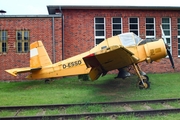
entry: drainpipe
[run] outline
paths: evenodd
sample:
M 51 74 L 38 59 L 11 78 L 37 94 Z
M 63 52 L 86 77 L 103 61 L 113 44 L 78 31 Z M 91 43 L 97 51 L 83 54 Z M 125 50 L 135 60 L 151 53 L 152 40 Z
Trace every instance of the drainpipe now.
M 54 64 L 56 61 L 56 57 L 55 48 L 55 44 L 54 31 L 54 17 L 52 17 L 52 47 L 53 55 L 52 53 L 53 60 L 52 60 Z
M 61 7 L 59 7 L 60 13 L 61 11 L 62 23 L 62 60 L 64 60 L 64 17 Z

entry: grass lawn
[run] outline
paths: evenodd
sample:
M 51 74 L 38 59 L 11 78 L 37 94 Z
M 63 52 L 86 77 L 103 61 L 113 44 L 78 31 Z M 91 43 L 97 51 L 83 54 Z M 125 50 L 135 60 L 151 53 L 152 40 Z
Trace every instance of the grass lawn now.
M 0 106 L 24 105 L 49 104 L 77 103 L 101 102 L 110 101 L 116 101 L 137 100 L 152 99 L 175 98 L 180 98 L 180 73 L 165 73 L 163 74 L 148 74 L 151 84 L 151 89 L 145 89 L 141 90 L 136 86 L 137 80 L 137 76 L 132 77 L 124 79 L 114 79 L 115 75 L 107 75 L 103 77 L 96 81 L 86 81 L 78 80 L 78 77 L 69 77 L 54 81 L 49 84 L 45 84 L 44 81 L 35 81 L 13 82 L 0 82 Z M 144 119 L 149 120 L 153 119 L 157 120 L 161 119 L 165 120 L 174 119 L 179 119 L 180 114 L 170 114 L 168 115 L 163 115 L 151 116 L 137 117 L 132 115 L 124 116 L 117 116 L 116 120 L 117 119 L 126 120 L 137 120 Z M 86 107 L 86 111 L 95 111 L 100 112 L 102 108 L 99 106 L 91 106 L 87 108 Z M 33 115 L 39 112 L 36 110 L 28 110 L 30 111 L 24 111 L 18 115 Z M 82 108 L 74 107 L 76 108 L 70 108 L 65 111 L 71 114 L 75 113 L 74 114 L 78 111 L 82 111 Z M 5 111 L 0 111 L 0 116 L 13 116 L 14 114 L 13 112 Z M 57 114 L 60 110 L 47 110 L 45 114 Z M 98 117 L 94 120 L 109 120 L 115 118 L 107 117 Z M 109 109 L 116 111 L 116 109 L 121 111 L 124 108 L 120 107 L 114 107 Z M 133 107 L 139 109 L 138 105 Z
M 146 90 L 145 89 L 141 90 L 136 86 L 137 81 L 137 77 L 135 76 L 129 78 L 123 79 L 114 79 L 115 75 L 107 75 L 103 77 L 96 81 L 81 81 L 76 77 L 69 77 L 54 81 L 49 84 L 45 84 L 44 81 L 35 81 L 13 82 L 0 82 L 0 106 L 13 105 L 21 105 L 44 104 L 52 104 L 75 103 L 80 103 L 97 102 L 114 101 L 137 100 L 151 99 L 172 98 L 176 98 L 180 97 L 180 73 L 165 73 L 163 74 L 148 74 L 151 84 L 151 88 Z

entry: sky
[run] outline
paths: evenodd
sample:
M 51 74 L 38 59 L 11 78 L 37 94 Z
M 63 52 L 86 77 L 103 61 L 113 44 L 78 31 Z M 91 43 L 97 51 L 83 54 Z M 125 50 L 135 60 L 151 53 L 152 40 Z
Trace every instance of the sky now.
M 86 5 L 98 5 L 121 6 L 179 6 L 180 8 L 180 1 L 178 0 L 166 0 L 166 2 L 161 0 L 0 0 L 0 10 L 4 10 L 6 11 L 5 15 L 47 15 L 48 13 L 47 9 L 47 5 Z

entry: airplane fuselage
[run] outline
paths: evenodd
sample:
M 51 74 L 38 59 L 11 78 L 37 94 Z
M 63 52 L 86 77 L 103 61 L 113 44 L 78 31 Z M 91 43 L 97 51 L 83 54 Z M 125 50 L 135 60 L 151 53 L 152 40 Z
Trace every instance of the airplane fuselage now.
M 139 45 L 135 44 L 127 46 L 124 46 L 119 36 L 114 36 L 112 37 L 107 39 L 102 42 L 101 43 L 90 50 L 81 54 L 72 57 L 56 63 L 51 65 L 43 66 L 42 66 L 41 70 L 36 71 L 32 71 L 32 75 L 31 73 L 27 78 L 31 79 L 50 78 L 66 76 L 74 75 L 87 74 L 90 72 L 91 68 L 88 68 L 83 59 L 85 57 L 91 54 L 102 54 L 98 57 L 96 57 L 99 63 L 101 63 L 101 67 L 106 71 L 108 71 L 124 67 L 126 67 L 133 63 L 138 63 L 144 61 L 151 63 L 149 62 L 155 61 L 164 57 L 167 55 L 164 43 L 162 39 L 155 41 Z M 126 52 L 117 51 L 120 47 L 124 47 L 132 53 L 136 60 L 130 59 L 126 59 L 122 57 L 122 54 L 126 55 Z M 103 53 L 107 53 L 105 54 L 103 56 Z M 110 51 L 114 51 L 115 52 L 110 52 Z

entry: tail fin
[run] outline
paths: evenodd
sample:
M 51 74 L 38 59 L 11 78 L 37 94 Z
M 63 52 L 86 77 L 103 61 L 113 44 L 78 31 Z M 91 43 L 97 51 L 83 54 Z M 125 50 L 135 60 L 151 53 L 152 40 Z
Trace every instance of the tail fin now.
M 38 41 L 31 43 L 30 48 L 30 67 L 33 68 L 41 68 L 42 66 L 51 65 L 52 63 L 47 53 L 45 48 L 44 47 L 43 43 L 41 41 Z

